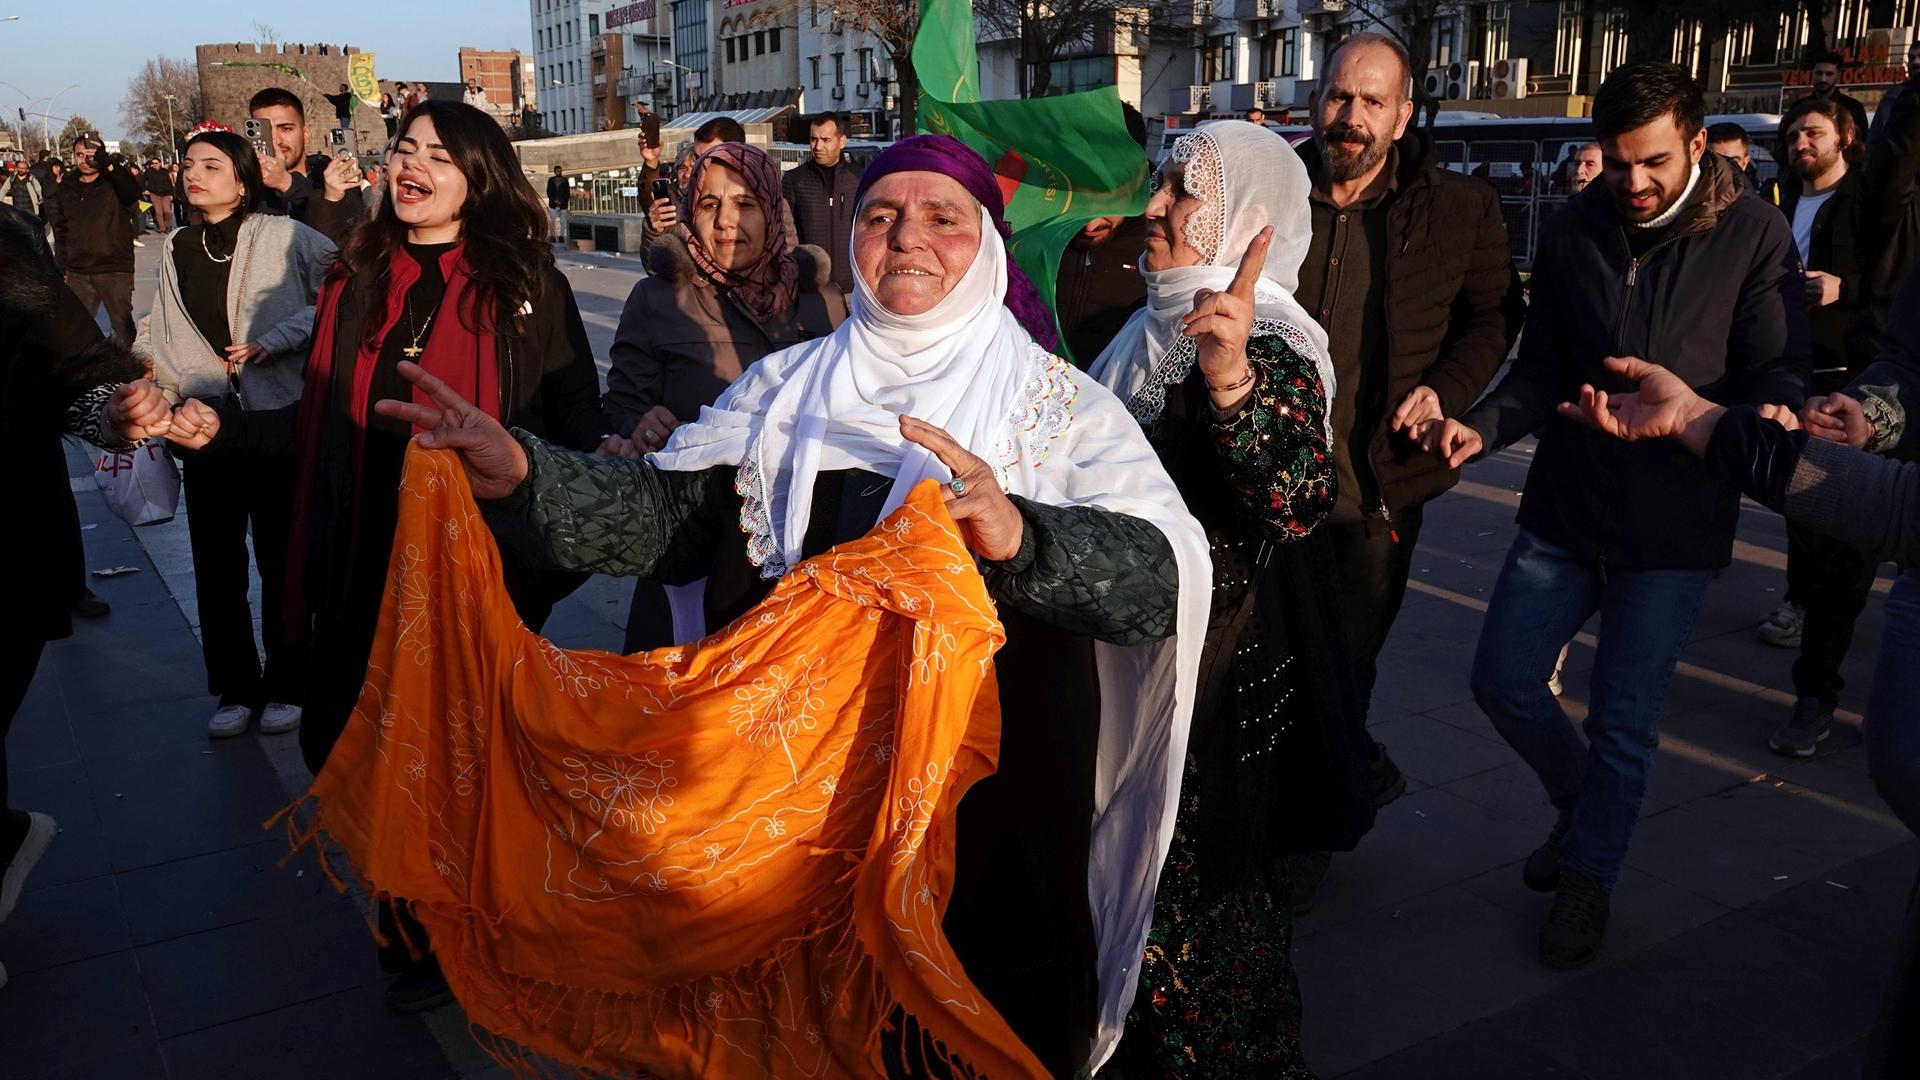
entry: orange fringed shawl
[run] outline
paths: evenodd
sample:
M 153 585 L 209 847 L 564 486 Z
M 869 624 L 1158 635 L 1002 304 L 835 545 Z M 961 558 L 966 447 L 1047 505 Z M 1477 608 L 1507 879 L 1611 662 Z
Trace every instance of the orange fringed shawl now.
M 312 829 L 337 841 L 378 898 L 404 898 L 428 932 L 454 993 L 505 1060 L 530 1052 L 578 1071 L 638 1071 L 668 1077 L 865 1077 L 879 1074 L 878 1033 L 896 1005 L 905 1008 L 967 1073 L 999 1078 L 1045 1073 L 963 973 L 940 929 L 954 873 L 955 810 L 968 785 L 994 771 L 1000 720 L 991 656 L 1004 639 L 991 600 L 931 481 L 867 536 L 804 563 L 737 622 L 699 643 L 629 656 L 559 649 L 521 625 L 502 586 L 498 552 L 451 453 L 409 449 L 389 580 L 366 682 L 352 720 L 312 788 Z

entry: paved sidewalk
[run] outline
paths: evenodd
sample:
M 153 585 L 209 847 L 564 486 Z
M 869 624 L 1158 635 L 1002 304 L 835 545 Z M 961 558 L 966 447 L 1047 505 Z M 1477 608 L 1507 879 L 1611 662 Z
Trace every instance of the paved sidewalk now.
M 1338 857 L 1318 907 L 1296 926 L 1308 1054 L 1325 1080 L 1852 1080 L 1880 991 L 1903 902 L 1920 862 L 1920 846 L 1890 815 L 1869 782 L 1856 728 L 1881 630 L 1879 604 L 1868 607 L 1847 668 L 1842 723 L 1813 760 L 1792 763 L 1765 750 L 1765 734 L 1787 713 L 1791 653 L 1758 644 L 1751 627 L 1780 601 L 1786 544 L 1781 519 L 1755 507 L 1746 513 L 1735 563 L 1714 585 L 1669 696 L 1659 762 L 1601 960 L 1581 972 L 1549 972 L 1534 959 L 1533 937 L 1550 901 L 1519 884 L 1519 864 L 1552 820 L 1537 783 L 1473 705 L 1466 680 L 1481 613 L 1507 547 L 1529 451 L 1524 446 L 1471 467 L 1459 489 L 1429 507 L 1407 606 L 1382 661 L 1373 725 L 1411 781 L 1355 854 Z M 183 522 L 131 531 L 105 510 L 74 453 L 90 566 L 136 565 L 141 572 L 95 583 L 116 611 L 50 648 L 9 744 L 19 805 L 53 812 L 64 828 L 13 918 L 0 929 L 0 957 L 15 979 L 0 995 L 0 1080 L 355 1077 L 372 1080 L 500 1076 L 474 1047 L 454 1007 L 417 1019 L 388 1016 L 362 913 L 303 857 L 280 867 L 285 840 L 258 827 L 307 782 L 291 737 L 209 741 Z M 617 646 L 630 586 L 598 577 L 558 609 L 549 632 L 564 645 Z M 564 257 L 598 354 L 603 356 L 634 272 L 627 260 Z M 1568 658 L 1565 705 L 1580 716 L 1593 640 L 1583 635 Z

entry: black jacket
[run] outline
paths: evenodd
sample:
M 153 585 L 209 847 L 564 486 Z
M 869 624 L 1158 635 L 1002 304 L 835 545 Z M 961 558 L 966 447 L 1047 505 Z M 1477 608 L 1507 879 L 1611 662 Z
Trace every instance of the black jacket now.
M 1146 284 L 1140 268 L 1148 226 L 1145 217 L 1127 218 L 1102 245 L 1079 251 L 1070 243 L 1062 253 L 1056 279 L 1055 310 L 1068 358 L 1082 369 L 1089 368 L 1136 309 L 1146 302 Z
M 311 155 L 306 159 L 306 174 L 291 174 L 291 184 L 287 192 L 267 191 L 260 208 L 267 212 L 288 215 L 325 235 L 339 247 L 344 246 L 346 235 L 352 227 L 366 216 L 362 192 L 352 189 L 337 203 L 326 199 L 324 174 L 330 162 L 325 155 Z
M 1633 387 L 1601 366 L 1604 356 L 1636 356 L 1667 367 L 1709 399 L 1725 404 L 1774 402 L 1799 407 L 1810 389 L 1808 327 L 1798 255 L 1786 218 L 1743 188 L 1730 162 L 1710 152 L 1703 156 L 1701 180 L 1666 237 L 1636 260 L 1631 254 L 1621 219 L 1606 185 L 1590 184 L 1544 225 L 1536 250 L 1528 323 L 1515 364 L 1494 390 L 1464 417 L 1492 452 L 1544 427 L 1517 515 L 1521 526 L 1586 558 L 1627 569 L 1702 569 L 1728 565 L 1738 514 L 1739 491 L 1712 478 L 1699 460 L 1670 440 L 1625 443 L 1557 416 L 1556 404 L 1575 399 L 1583 382 L 1615 394 Z
M 818 246 L 826 252 L 831 262 L 831 280 L 849 297 L 854 289 L 850 247 L 855 195 L 864 169 L 844 157 L 833 170 L 823 169 L 810 158 L 783 175 L 782 186 L 800 243 Z
M 9 531 L 11 559 L 29 572 L 17 574 L 11 590 L 8 617 L 27 639 L 55 640 L 71 633 L 70 614 L 84 584 L 85 566 L 79 524 L 75 517 L 61 435 L 72 431 L 66 413 L 77 398 L 93 388 L 140 378 L 144 368 L 125 348 L 104 337 L 93 318 L 62 283 L 37 220 L 7 205 L 0 208 L 0 310 L 0 390 L 13 408 L 14 479 L 21 506 L 30 509 Z
M 42 211 L 53 231 L 55 256 L 62 271 L 81 274 L 131 273 L 135 270 L 133 244 L 136 233 L 131 209 L 142 195 L 138 173 L 116 163 L 91 182 L 82 182 L 77 169 L 68 171 L 63 181 L 48 194 Z
M 175 193 L 173 180 L 163 165 L 161 168 L 144 170 L 141 175 L 142 188 L 151 195 L 172 197 Z
M 549 177 L 546 184 L 546 194 L 548 206 L 553 209 L 566 209 L 569 203 L 570 195 L 570 186 L 564 177 L 557 175 Z
M 1888 321 L 1893 298 L 1920 251 L 1920 189 L 1915 182 L 1920 166 L 1920 95 L 1909 95 L 1904 108 L 1896 100 L 1889 114 L 1875 117 L 1882 121 L 1881 135 L 1866 163 L 1855 163 L 1815 216 L 1806 268 L 1831 273 L 1843 279 L 1839 303 L 1811 310 L 1809 317 L 1816 390 L 1836 390 L 1873 358 Z M 1778 204 L 1790 223 L 1803 190 L 1799 177 L 1790 174 L 1779 186 Z
M 1447 170 L 1428 132 L 1411 127 L 1398 143 L 1400 167 L 1397 191 L 1388 205 L 1388 242 L 1385 271 L 1387 395 L 1378 415 L 1353 421 L 1372 425 L 1366 463 L 1375 485 L 1364 505 L 1389 512 L 1428 501 L 1457 483 L 1458 473 L 1387 429 L 1392 412 L 1412 389 L 1425 384 L 1436 392 L 1446 416 L 1460 416 L 1478 398 L 1506 358 L 1526 311 L 1497 193 L 1488 183 Z M 1312 139 L 1296 147 L 1312 177 L 1320 177 L 1320 153 Z M 1345 455 L 1353 440 L 1338 438 L 1334 452 Z

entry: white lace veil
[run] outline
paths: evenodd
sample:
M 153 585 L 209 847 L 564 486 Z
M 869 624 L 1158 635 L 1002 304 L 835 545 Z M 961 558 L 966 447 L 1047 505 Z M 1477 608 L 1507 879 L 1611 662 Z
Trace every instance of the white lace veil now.
M 1256 333 L 1278 334 L 1317 363 L 1329 398 L 1335 390 L 1325 331 L 1294 298 L 1299 270 L 1311 241 L 1310 179 L 1296 152 L 1282 137 L 1260 126 L 1232 119 L 1203 125 L 1178 140 L 1156 178 L 1156 188 L 1170 181 L 1171 167 L 1180 166 L 1182 191 L 1202 203 L 1185 219 L 1184 240 L 1204 258 L 1200 264 L 1155 271 L 1141 270 L 1148 285 L 1148 302 L 1120 330 L 1089 371 L 1116 394 L 1143 425 L 1157 420 L 1164 409 L 1167 390 L 1185 380 L 1195 360 L 1194 340 L 1181 334 L 1180 319 L 1190 311 L 1199 289 L 1226 290 L 1248 246 L 1263 227 L 1272 224 L 1275 230 L 1256 291 Z

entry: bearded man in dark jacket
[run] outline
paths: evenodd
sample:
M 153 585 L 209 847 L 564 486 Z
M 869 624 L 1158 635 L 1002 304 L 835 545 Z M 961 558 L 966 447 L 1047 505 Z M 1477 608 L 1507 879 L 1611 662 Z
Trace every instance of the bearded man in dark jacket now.
M 1415 448 L 1405 433 L 1414 422 L 1463 411 L 1480 395 L 1506 357 L 1525 312 L 1497 194 L 1489 184 L 1446 170 L 1427 133 L 1411 126 L 1411 73 L 1403 48 L 1383 35 L 1364 33 L 1349 37 L 1326 60 L 1326 73 L 1312 101 L 1315 138 L 1298 149 L 1312 178 L 1312 243 L 1300 270 L 1297 298 L 1326 328 L 1337 383 L 1331 413 L 1338 492 L 1335 510 L 1308 541 L 1327 545 L 1336 572 L 1342 641 L 1338 652 L 1354 678 L 1362 726 L 1375 681 L 1376 662 L 1401 605 L 1425 503 L 1454 485 L 1456 475 Z M 1406 783 L 1384 750 L 1361 729 L 1329 740 L 1353 751 L 1324 801 L 1329 811 L 1299 846 L 1328 850 L 1350 849 L 1372 825 L 1373 809 L 1403 792 Z M 1324 857 L 1310 856 L 1295 865 L 1295 897 L 1310 896 L 1325 868 Z
M 132 312 L 135 264 L 133 248 L 136 231 L 134 209 L 142 194 L 139 173 L 108 153 L 96 137 L 82 135 L 72 144 L 76 165 L 44 200 L 45 218 L 52 231 L 58 264 L 71 290 L 90 314 L 104 304 L 114 333 L 122 346 L 131 346 L 136 333 Z
M 1741 493 L 1670 441 L 1623 443 L 1557 414 L 1556 405 L 1580 398 L 1582 384 L 1617 393 L 1634 385 L 1604 366 L 1606 356 L 1641 358 L 1666 367 L 1716 403 L 1801 406 L 1811 382 L 1809 330 L 1800 258 L 1785 217 L 1746 190 L 1729 160 L 1707 152 L 1704 95 L 1686 68 L 1642 62 L 1613 71 L 1594 99 L 1593 120 L 1604 157 L 1602 180 L 1572 198 L 1542 229 L 1535 257 L 1529 327 L 1516 362 L 1497 387 L 1462 418 L 1426 422 L 1418 431 L 1426 446 L 1453 465 L 1511 444 L 1544 426 L 1517 514 L 1520 528 L 1489 603 L 1470 678 L 1476 699 L 1500 733 L 1538 774 L 1559 815 L 1546 841 L 1524 864 L 1524 883 L 1557 896 L 1538 941 L 1541 960 L 1554 968 L 1581 965 L 1595 957 L 1651 772 L 1664 694 L 1715 571 L 1730 564 Z M 1601 619 L 1583 740 L 1546 685 L 1559 651 L 1597 611 Z

